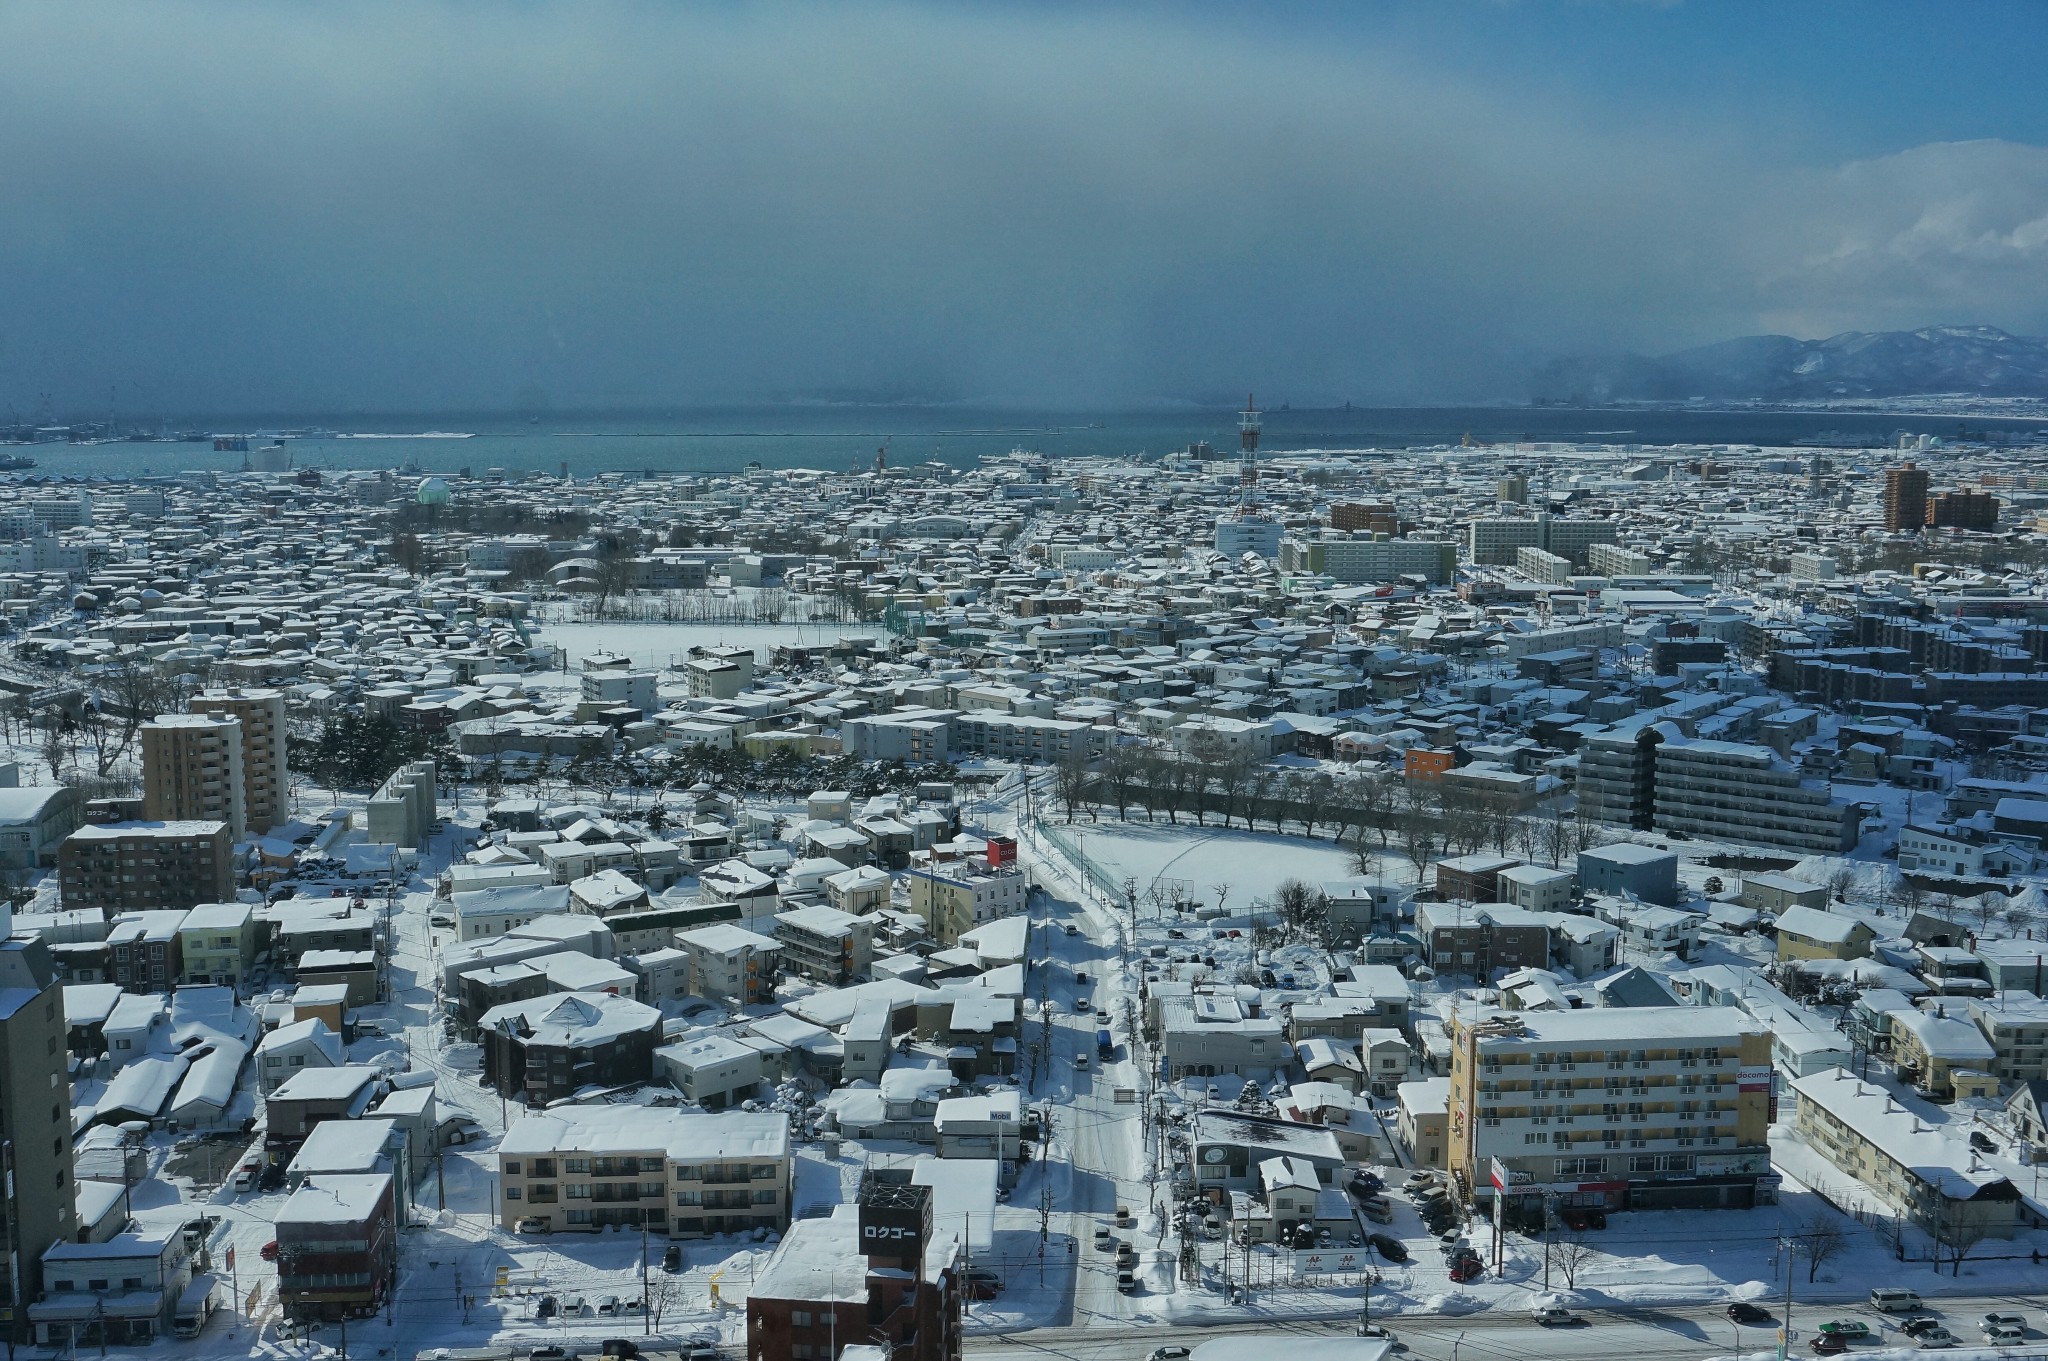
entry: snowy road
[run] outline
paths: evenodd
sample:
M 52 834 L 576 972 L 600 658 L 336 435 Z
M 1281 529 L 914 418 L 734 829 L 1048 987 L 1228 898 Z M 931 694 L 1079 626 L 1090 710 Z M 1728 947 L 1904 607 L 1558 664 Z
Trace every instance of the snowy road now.
M 1719 1306 L 1634 1309 L 1622 1312 L 1584 1311 L 1585 1325 L 1544 1329 L 1519 1312 L 1497 1311 L 1467 1315 L 1407 1315 L 1386 1320 L 1406 1355 L 1437 1361 L 1522 1361 L 1526 1358 L 1708 1358 L 1776 1356 L 1776 1337 L 1772 1328 L 1735 1328 Z M 1120 1333 L 1082 1327 L 967 1339 L 966 1350 L 981 1361 L 1144 1361 L 1158 1346 L 1195 1346 L 1214 1337 L 1240 1332 L 1269 1336 L 1325 1337 L 1350 1333 L 1358 1319 L 1351 1315 L 1326 1320 L 1262 1319 L 1203 1327 L 1157 1327 Z M 1993 1310 L 2021 1312 L 2030 1316 L 2029 1345 L 2016 1354 L 2030 1357 L 2048 1348 L 2039 1296 L 1982 1296 L 1933 1300 L 1931 1304 L 1965 1346 L 1977 1339 L 1977 1316 Z M 1868 1308 L 1803 1304 L 1794 1309 L 1795 1351 L 1810 1355 L 1806 1342 L 1817 1324 L 1832 1318 L 1859 1317 L 1869 1325 L 1879 1345 L 1858 1345 L 1852 1353 L 1867 1360 L 1911 1344 Z

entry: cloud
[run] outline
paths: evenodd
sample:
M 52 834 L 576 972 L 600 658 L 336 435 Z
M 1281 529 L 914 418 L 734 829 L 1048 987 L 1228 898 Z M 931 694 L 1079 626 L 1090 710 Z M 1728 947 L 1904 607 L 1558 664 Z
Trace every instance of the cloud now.
M 1159 11 L 1030 8 L 380 4 L 329 6 L 115 4 L 0 9 L 0 46 L 17 57 L 0 92 L 0 400 L 100 403 L 109 384 L 163 410 L 419 410 L 501 407 L 542 391 L 558 406 L 736 402 L 830 396 L 1103 405 L 1230 397 L 1248 387 L 1293 399 L 1403 400 L 1515 395 L 1536 359 L 1581 349 L 1664 349 L 1764 327 L 1977 321 L 2048 330 L 2040 149 L 1995 143 L 1929 147 L 1837 169 L 1763 163 L 1725 138 L 1649 132 L 1479 86 L 1366 49 Z

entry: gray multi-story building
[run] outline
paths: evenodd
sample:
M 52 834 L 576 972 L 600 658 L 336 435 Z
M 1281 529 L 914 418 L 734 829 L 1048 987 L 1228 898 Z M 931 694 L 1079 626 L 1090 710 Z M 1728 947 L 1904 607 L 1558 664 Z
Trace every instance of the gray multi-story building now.
M 1706 837 L 1833 853 L 1855 846 L 1860 828 L 1854 808 L 1834 800 L 1825 782 L 1805 779 L 1798 768 L 1765 746 L 1709 740 L 1683 740 L 1659 744 L 1655 756 L 1655 817 L 1658 828 Z

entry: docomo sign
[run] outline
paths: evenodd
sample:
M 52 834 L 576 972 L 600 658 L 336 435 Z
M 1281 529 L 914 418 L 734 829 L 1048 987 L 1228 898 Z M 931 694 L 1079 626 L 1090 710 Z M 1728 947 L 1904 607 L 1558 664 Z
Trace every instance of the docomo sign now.
M 1737 1075 L 1738 1092 L 1768 1092 L 1772 1085 L 1772 1068 L 1768 1065 L 1739 1068 Z

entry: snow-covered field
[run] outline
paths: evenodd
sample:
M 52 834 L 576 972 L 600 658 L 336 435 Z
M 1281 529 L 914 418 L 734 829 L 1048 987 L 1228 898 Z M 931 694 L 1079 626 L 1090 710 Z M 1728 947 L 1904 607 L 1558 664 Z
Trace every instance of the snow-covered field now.
M 754 649 L 757 659 L 765 663 L 771 649 L 779 645 L 825 646 L 843 637 L 872 638 L 884 632 L 879 626 L 853 623 L 789 624 L 733 624 L 649 622 L 574 622 L 542 622 L 534 631 L 537 640 L 562 648 L 567 657 L 570 675 L 574 675 L 584 657 L 601 651 L 626 656 L 637 665 L 658 668 L 668 666 L 695 646 L 746 646 Z
M 1230 885 L 1225 907 L 1246 909 L 1254 899 L 1269 898 L 1287 879 L 1300 879 L 1313 885 L 1353 874 L 1351 852 L 1334 842 L 1216 827 L 1135 822 L 1083 822 L 1059 827 L 1057 832 L 1075 843 L 1091 869 L 1115 882 L 1134 878 L 1142 900 L 1155 883 L 1165 888 L 1178 881 L 1192 896 L 1206 903 L 1215 903 L 1217 884 Z M 1387 856 L 1381 874 L 1398 880 L 1407 877 L 1407 863 L 1397 854 Z

